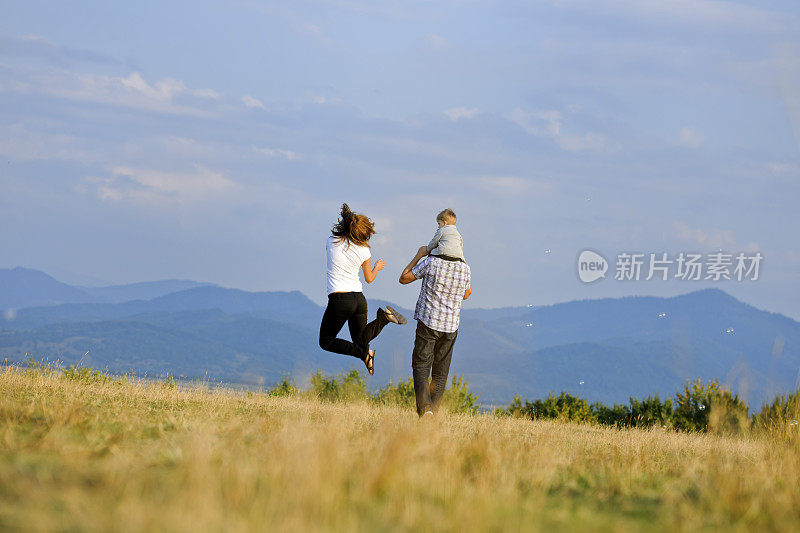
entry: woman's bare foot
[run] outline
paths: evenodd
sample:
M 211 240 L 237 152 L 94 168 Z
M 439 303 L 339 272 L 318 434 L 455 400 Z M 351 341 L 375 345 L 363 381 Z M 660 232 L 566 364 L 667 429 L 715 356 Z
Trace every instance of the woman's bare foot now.
M 365 365 L 370 375 L 374 375 L 374 357 L 375 351 L 370 349 L 367 354 L 364 360 Z

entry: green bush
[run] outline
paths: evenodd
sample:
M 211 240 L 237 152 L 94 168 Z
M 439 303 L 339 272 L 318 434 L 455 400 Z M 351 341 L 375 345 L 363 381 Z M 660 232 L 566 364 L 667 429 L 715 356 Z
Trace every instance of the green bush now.
M 500 417 L 508 416 L 520 418 L 533 418 L 532 413 L 532 405 L 526 400 L 523 406 L 523 401 L 519 395 L 515 395 L 507 407 L 499 407 L 494 410 L 494 415 Z
M 451 387 L 445 390 L 442 401 L 443 408 L 452 413 L 461 413 L 473 415 L 477 413 L 479 407 L 477 403 L 479 396 L 469 390 L 468 382 L 465 378 L 453 376 L 451 383 Z M 412 382 L 412 392 L 413 390 L 413 380 Z
M 105 383 L 113 381 L 113 378 L 104 372 L 82 365 L 71 365 L 68 367 L 61 370 L 65 378 L 69 380 L 87 383 Z
M 351 370 L 350 372 L 336 376 L 327 376 L 318 371 L 311 376 L 311 394 L 322 400 L 334 402 L 341 401 L 363 400 L 370 399 L 370 395 L 367 393 L 365 380 L 361 375 L 358 370 Z
M 376 392 L 373 397 L 376 402 L 385 405 L 396 405 L 405 408 L 411 408 L 415 407 L 415 395 L 413 377 L 409 376 L 404 380 L 399 381 L 395 386 L 391 380 L 387 385 Z
M 775 398 L 771 404 L 764 405 L 758 413 L 753 416 L 753 426 L 757 431 L 764 432 L 776 436 L 790 436 L 797 439 L 800 434 L 800 389 L 789 395 L 780 395 Z
M 595 416 L 595 420 L 602 425 L 607 425 L 619 427 L 626 427 L 631 425 L 632 419 L 631 409 L 628 406 L 616 404 L 611 408 L 599 402 L 596 402 L 591 405 L 591 409 Z
M 596 414 L 586 400 L 562 391 L 557 397 L 552 392 L 545 400 L 537 399 L 532 402 L 527 400 L 523 401 L 519 396 L 515 396 L 509 406 L 495 412 L 502 415 L 519 416 L 529 418 L 533 420 L 540 419 L 555 419 L 584 422 L 597 422 Z
M 478 395 L 470 391 L 466 378 L 453 376 L 451 383 L 451 387 L 445 390 L 442 400 L 442 408 L 451 413 L 476 414 L 479 408 L 478 403 Z M 378 390 L 372 397 L 375 402 L 385 405 L 395 405 L 405 408 L 415 408 L 416 402 L 413 377 L 409 376 L 404 380 L 399 381 L 396 385 L 390 381 L 388 385 Z
M 651 427 L 655 425 L 659 425 L 668 427 L 672 426 L 673 407 L 671 399 L 667 399 L 663 401 L 662 401 L 658 395 L 648 397 L 640 401 L 636 398 L 630 398 L 630 417 L 629 426 L 640 427 Z
M 51 363 L 45 363 L 44 359 L 40 360 L 37 360 L 30 356 L 31 355 L 26 354 L 25 359 L 25 368 L 33 372 L 38 372 L 43 373 L 51 371 L 52 367 Z
M 294 382 L 287 373 L 282 375 L 282 376 L 268 392 L 268 396 L 279 397 L 295 396 L 299 391 Z
M 51 361 L 44 358 L 37 360 L 27 354 L 25 355 L 25 364 L 20 366 L 24 368 L 27 373 L 32 374 L 47 374 L 56 373 L 63 374 L 63 369 L 59 363 L 55 361 Z
M 740 434 L 750 429 L 749 409 L 747 405 L 734 394 L 719 384 L 718 380 L 712 380 L 705 384 L 698 379 L 685 382 L 683 391 L 676 394 L 673 422 L 676 429 L 688 431 L 708 431 L 721 434 Z
M 584 399 L 562 391 L 557 397 L 551 394 L 544 400 L 536 400 L 534 403 L 534 409 L 537 417 L 584 422 L 588 422 L 597 421 L 588 402 Z
M 171 374 L 167 374 L 163 380 L 161 382 L 161 386 L 164 388 L 172 390 L 176 387 L 176 384 L 172 375 Z
M 41 360 L 36 360 L 32 357 L 26 354 L 25 361 L 25 368 L 30 372 L 45 374 L 56 372 L 60 372 L 63 377 L 69 380 L 87 383 L 104 383 L 122 381 L 120 380 L 115 380 L 114 377 L 107 373 L 82 364 L 81 359 L 77 364 L 73 364 L 63 368 L 56 362 Z M 127 380 L 127 375 L 120 378 Z
M 612 425 L 618 427 L 650 427 L 657 425 L 671 427 L 673 410 L 672 401 L 668 399 L 663 401 L 657 396 L 651 396 L 641 401 L 634 397 L 629 399 L 629 405 L 620 405 L 616 404 L 610 408 L 599 402 L 594 403 L 591 407 L 597 422 L 604 425 Z

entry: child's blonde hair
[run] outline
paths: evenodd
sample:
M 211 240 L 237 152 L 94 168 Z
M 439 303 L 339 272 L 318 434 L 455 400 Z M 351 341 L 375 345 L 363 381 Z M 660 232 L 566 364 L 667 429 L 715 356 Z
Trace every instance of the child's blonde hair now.
M 452 209 L 447 208 L 443 210 L 438 214 L 436 218 L 437 222 L 441 222 L 445 225 L 455 225 L 457 220 L 456 215 Z

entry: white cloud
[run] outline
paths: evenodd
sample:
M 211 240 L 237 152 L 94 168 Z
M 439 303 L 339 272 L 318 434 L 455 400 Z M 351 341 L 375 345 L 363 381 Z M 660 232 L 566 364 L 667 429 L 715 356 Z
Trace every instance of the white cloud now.
M 443 48 L 447 46 L 447 40 L 443 37 L 439 35 L 435 34 L 426 34 L 426 40 L 431 47 L 439 49 Z
M 138 72 L 136 72 L 124 78 L 117 78 L 121 85 L 139 92 L 151 98 L 162 101 L 171 101 L 173 96 L 186 90 L 186 86 L 182 81 L 172 78 L 165 78 L 157 82 L 153 85 L 148 84 Z
M 543 181 L 523 178 L 515 176 L 486 176 L 475 178 L 472 180 L 476 187 L 484 191 L 501 196 L 518 196 L 524 194 L 533 194 L 539 196 L 549 194 L 552 190 L 552 184 Z
M 587 151 L 603 151 L 606 147 L 606 138 L 601 134 L 589 132 L 582 135 L 573 135 L 565 134 L 562 130 L 563 117 L 560 111 L 554 110 L 540 110 L 526 111 L 516 107 L 509 116 L 510 120 L 522 127 L 526 132 L 534 136 L 552 139 L 561 149 L 572 152 Z
M 686 126 L 680 130 L 679 136 L 681 144 L 693 148 L 698 148 L 705 140 L 705 136 L 701 133 L 691 126 Z
M 510 117 L 512 121 L 522 127 L 527 133 L 538 136 L 543 136 L 556 137 L 560 134 L 562 117 L 560 112 L 553 110 L 543 110 L 525 111 L 519 108 L 515 108 L 512 112 Z
M 603 135 L 594 133 L 587 133 L 581 136 L 560 135 L 556 137 L 556 141 L 561 148 L 567 151 L 573 152 L 588 151 L 602 151 L 606 146 L 606 140 Z
M 209 88 L 204 89 L 200 89 L 194 90 L 193 89 L 192 94 L 200 98 L 215 99 L 215 100 L 220 98 L 219 93 Z
M 767 167 L 771 173 L 776 174 L 780 174 L 791 173 L 797 171 L 797 166 L 790 163 L 768 162 Z
M 376 235 L 371 239 L 374 243 L 382 248 L 387 248 L 393 244 L 392 231 L 394 226 L 394 222 L 390 217 L 380 216 L 371 217 L 371 219 L 375 225 Z
M 247 108 L 256 108 L 265 109 L 264 105 L 261 101 L 250 95 L 246 95 L 241 98 L 241 100 Z
M 123 197 L 123 193 L 120 189 L 116 189 L 110 186 L 106 185 L 98 185 L 97 190 L 97 196 L 102 200 L 120 201 Z
M 752 242 L 743 245 L 738 243 L 731 230 L 726 230 L 715 228 L 704 229 L 698 228 L 694 228 L 682 221 L 678 221 L 673 224 L 674 236 L 680 241 L 695 245 L 699 245 L 705 249 L 716 249 L 721 248 L 727 252 L 750 251 L 756 251 L 760 249 L 758 243 Z
M 300 24 L 301 31 L 313 36 L 319 44 L 326 46 L 332 46 L 334 43 L 333 39 L 326 33 L 323 27 L 313 22 L 305 21 Z
M 201 165 L 195 165 L 195 172 L 181 173 L 142 169 L 137 169 L 126 166 L 122 166 L 112 169 L 112 173 L 116 176 L 127 176 L 145 186 L 159 191 L 194 196 L 220 192 L 232 188 L 234 184 L 221 173 L 213 171 Z
M 294 151 L 282 149 L 272 148 L 263 148 L 255 147 L 254 150 L 259 153 L 271 157 L 282 157 L 288 160 L 293 160 L 300 159 L 300 155 Z
M 60 133 L 53 134 L 31 131 L 28 126 L 21 124 L 13 124 L 1 130 L 0 139 L 0 156 L 17 161 L 50 160 L 74 161 L 87 164 L 101 160 L 101 153 L 97 143 L 88 142 L 84 139 L 71 135 Z
M 471 119 L 477 114 L 478 110 L 477 108 L 456 107 L 443 111 L 444 115 L 450 120 L 455 122 L 461 119 Z
M 25 62 L 29 65 L 43 62 L 48 65 L 58 65 L 62 66 L 76 62 L 85 62 L 108 65 L 113 64 L 121 66 L 122 62 L 113 57 L 83 49 L 78 49 L 67 46 L 59 45 L 42 36 L 32 34 L 19 36 L 0 34 L 0 49 L 7 53 L 7 58 L 10 59 L 15 56 L 19 58 L 25 58 Z
M 19 39 L 24 40 L 22 41 L 37 42 L 44 42 L 49 43 L 51 42 L 47 39 L 41 36 L 33 34 L 27 34 L 19 37 Z
M 782 31 L 791 31 L 797 22 L 797 16 L 746 5 L 742 3 L 713 0 L 575 0 L 568 2 L 553 0 L 560 7 L 575 10 L 583 13 L 600 12 L 638 21 L 662 24 L 680 24 L 683 29 L 691 25 L 701 27 L 706 32 L 709 28 L 742 30 L 750 32 L 765 32 L 773 35 Z
M 99 199 L 109 201 L 119 201 L 125 199 L 142 203 L 159 203 L 193 201 L 209 198 L 219 199 L 221 195 L 233 192 L 239 187 L 221 172 L 215 171 L 196 163 L 192 172 L 175 172 L 126 166 L 118 166 L 110 169 L 111 177 L 86 177 L 78 189 L 82 191 L 93 190 Z
M 673 224 L 675 235 L 676 238 L 682 241 L 716 248 L 721 247 L 723 248 L 733 246 L 736 242 L 731 231 L 727 230 L 714 229 L 704 230 L 700 228 L 693 228 L 684 222 L 678 221 Z
M 113 76 L 78 73 L 63 69 L 39 69 L 23 68 L 11 69 L 9 74 L 14 83 L 7 85 L 8 90 L 24 93 L 38 93 L 72 100 L 117 105 L 121 106 L 175 114 L 208 115 L 209 111 L 192 105 L 185 98 L 181 101 L 180 96 L 209 98 L 216 93 L 209 89 L 189 89 L 182 80 L 168 77 L 149 84 L 140 73 L 134 72 L 126 76 Z

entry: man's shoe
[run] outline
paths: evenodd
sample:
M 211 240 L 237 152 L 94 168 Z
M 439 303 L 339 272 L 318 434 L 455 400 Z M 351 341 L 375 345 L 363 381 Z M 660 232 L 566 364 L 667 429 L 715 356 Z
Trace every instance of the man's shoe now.
M 388 305 L 387 305 L 384 313 L 386 317 L 389 321 L 399 325 L 407 324 L 406 318 L 402 314 L 398 313 L 395 309 Z

